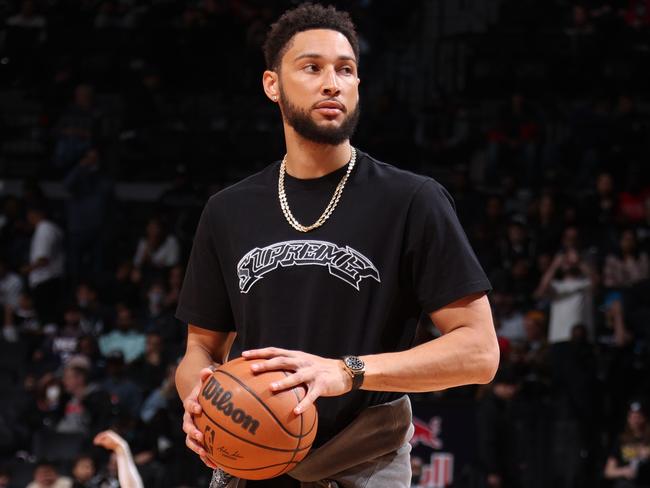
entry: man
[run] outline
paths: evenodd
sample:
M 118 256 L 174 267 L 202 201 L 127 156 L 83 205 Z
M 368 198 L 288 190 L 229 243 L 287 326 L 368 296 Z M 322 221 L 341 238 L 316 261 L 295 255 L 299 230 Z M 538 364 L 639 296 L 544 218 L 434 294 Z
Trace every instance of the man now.
M 201 412 L 196 400 L 202 378 L 210 373 L 209 366 L 226 361 L 235 338 L 245 357 L 267 359 L 258 371 L 281 369 L 295 372 L 271 388 L 278 391 L 304 383 L 309 393 L 293 412 L 297 415 L 318 398 L 319 432 L 311 454 L 290 474 L 310 486 L 371 486 L 410 487 L 409 439 L 412 432 L 410 404 L 402 392 L 432 391 L 470 383 L 490 382 L 498 364 L 498 348 L 486 292 L 490 287 L 457 220 L 449 194 L 435 181 L 388 166 L 351 147 L 349 141 L 358 120 L 358 41 L 349 16 L 330 7 L 305 4 L 285 13 L 271 28 L 264 47 L 268 69 L 263 76 L 264 92 L 280 106 L 288 151 L 284 160 L 210 198 L 198 226 L 176 316 L 189 324 L 186 353 L 177 370 L 176 385 L 185 407 L 184 426 L 187 445 L 211 466 L 191 416 Z M 411 349 L 418 317 L 425 309 L 443 336 Z M 246 482 L 233 478 L 226 487 L 243 487 Z M 363 444 L 353 435 L 360 430 L 365 434 Z
M 58 323 L 60 318 L 59 297 L 64 271 L 63 233 L 58 226 L 46 218 L 45 210 L 38 204 L 34 204 L 27 211 L 27 219 L 29 224 L 34 230 L 30 246 L 29 264 L 22 267 L 23 274 L 28 276 L 28 280 L 34 299 L 35 306 L 39 318 L 42 324 Z

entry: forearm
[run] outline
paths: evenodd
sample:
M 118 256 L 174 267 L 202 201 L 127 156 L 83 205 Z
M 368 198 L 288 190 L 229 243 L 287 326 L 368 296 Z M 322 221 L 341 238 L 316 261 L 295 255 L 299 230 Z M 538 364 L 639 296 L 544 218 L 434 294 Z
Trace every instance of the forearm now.
M 139 488 L 143 487 L 143 483 L 131 455 L 128 445 L 121 446 L 115 450 L 118 472 L 118 477 L 121 488 Z
M 495 374 L 498 363 L 499 352 L 495 334 L 490 329 L 478 330 L 474 328 L 461 326 L 438 338 L 406 351 L 365 356 L 362 357 L 367 367 L 362 388 L 366 390 L 410 392 L 423 392 L 441 390 L 461 385 L 490 382 Z
M 175 378 L 176 387 L 181 400 L 185 399 L 196 385 L 199 380 L 199 371 L 214 364 L 212 356 L 208 350 L 199 346 L 188 347 L 184 356 L 178 366 L 176 371 Z
M 537 288 L 534 293 L 535 298 L 540 298 L 546 294 L 551 282 L 557 271 L 557 266 L 552 265 L 544 274 Z
M 188 335 L 186 351 L 177 369 L 175 378 L 176 388 L 182 401 L 186 398 L 199 381 L 199 374 L 202 369 L 216 364 L 220 364 L 226 361 L 231 347 L 235 339 L 236 333 L 216 332 L 199 328 L 190 324 L 188 328 Z

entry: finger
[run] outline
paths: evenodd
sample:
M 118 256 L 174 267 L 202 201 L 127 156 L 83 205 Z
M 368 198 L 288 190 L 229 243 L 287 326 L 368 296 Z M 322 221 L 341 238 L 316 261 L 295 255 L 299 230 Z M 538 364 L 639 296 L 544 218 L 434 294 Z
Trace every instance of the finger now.
M 266 347 L 268 348 L 255 349 L 244 351 L 242 352 L 242 356 L 247 359 L 258 358 L 270 358 L 282 355 L 286 356 L 290 356 L 293 351 L 288 350 L 274 347 Z
M 199 442 L 203 442 L 203 435 L 199 429 L 195 425 L 190 415 L 186 413 L 183 417 L 183 424 L 182 428 L 185 433 L 192 438 L 197 440 Z
M 275 391 L 279 391 L 291 388 L 306 382 L 311 378 L 306 377 L 304 373 L 300 372 L 295 373 L 291 374 L 280 380 L 273 382 L 270 386 L 271 390 Z
M 270 359 L 252 364 L 251 368 L 254 372 L 258 372 L 280 370 L 287 369 L 292 370 L 296 370 L 298 367 L 298 363 L 296 359 L 283 356 L 279 356 Z
M 184 402 L 184 409 L 185 411 L 190 413 L 196 415 L 200 414 L 202 410 L 200 404 L 194 398 L 188 397 Z
M 207 454 L 203 446 L 188 436 L 186 436 L 186 446 L 201 457 L 203 457 Z
M 216 368 L 211 366 L 211 367 L 201 369 L 199 373 L 201 383 L 205 382 L 206 379 L 211 376 Z
M 294 413 L 298 415 L 302 413 L 308 409 L 315 401 L 319 396 L 320 392 L 318 392 L 316 386 L 308 389 L 307 393 L 303 399 L 298 405 L 298 406 L 294 408 Z

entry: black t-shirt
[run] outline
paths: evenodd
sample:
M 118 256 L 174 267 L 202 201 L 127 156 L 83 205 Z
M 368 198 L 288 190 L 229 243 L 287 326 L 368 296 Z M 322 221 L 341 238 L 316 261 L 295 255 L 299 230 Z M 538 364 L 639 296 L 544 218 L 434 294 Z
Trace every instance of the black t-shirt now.
M 469 294 L 490 290 L 490 285 L 457 219 L 450 194 L 433 179 L 403 171 L 358 152 L 358 159 L 335 210 L 325 225 L 306 234 L 293 229 L 283 216 L 278 197 L 279 162 L 211 197 L 204 209 L 197 230 L 177 310 L 178 319 L 205 329 L 237 332 L 237 344 L 242 350 L 270 346 L 294 349 L 333 359 L 345 354 L 362 355 L 404 350 L 411 347 L 420 311 L 431 312 Z M 285 175 L 285 186 L 288 200 L 294 216 L 304 225 L 312 224 L 322 213 L 348 166 L 316 179 L 301 180 Z M 318 399 L 319 427 L 316 446 L 330 438 L 351 421 L 362 408 L 393 400 L 401 394 L 360 390 L 338 397 Z

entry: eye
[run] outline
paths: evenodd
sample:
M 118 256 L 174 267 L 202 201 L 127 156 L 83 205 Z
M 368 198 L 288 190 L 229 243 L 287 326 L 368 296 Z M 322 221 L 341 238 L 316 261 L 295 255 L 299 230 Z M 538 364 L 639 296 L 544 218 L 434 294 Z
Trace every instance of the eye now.
M 319 70 L 318 66 L 312 63 L 306 65 L 302 68 L 306 71 L 311 73 L 315 73 L 319 71 Z
M 347 65 L 342 67 L 338 70 L 343 72 L 346 74 L 350 75 L 354 73 L 354 71 L 352 67 Z

